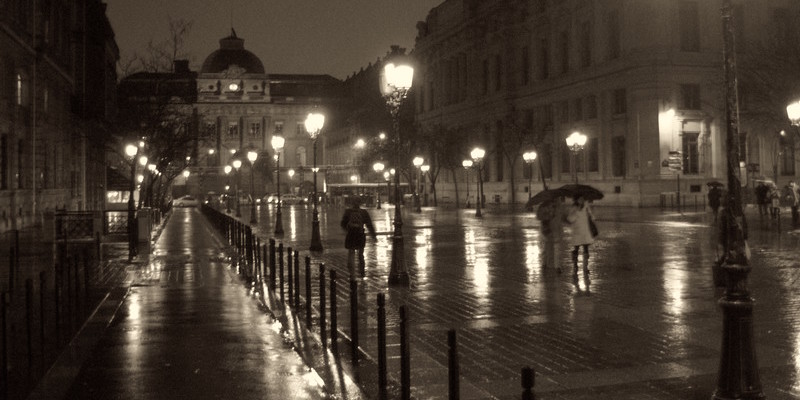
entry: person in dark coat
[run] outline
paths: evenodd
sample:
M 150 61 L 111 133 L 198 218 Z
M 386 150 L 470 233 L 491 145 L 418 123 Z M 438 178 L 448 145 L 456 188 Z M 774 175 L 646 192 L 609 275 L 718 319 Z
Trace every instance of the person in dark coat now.
M 712 209 L 714 217 L 714 221 L 716 221 L 718 216 L 719 209 L 721 205 L 722 194 L 722 190 L 717 186 L 712 186 L 708 193 L 708 197 L 709 205 Z
M 346 209 L 344 213 L 340 224 L 342 229 L 346 230 L 345 247 L 348 251 L 348 268 L 350 272 L 351 279 L 355 279 L 355 257 L 357 252 L 360 273 L 362 277 L 365 275 L 365 267 L 364 250 L 366 243 L 366 237 L 365 226 L 369 232 L 374 241 L 376 238 L 375 228 L 369 214 L 366 210 L 360 208 L 361 200 L 357 197 L 352 197 L 350 204 L 350 208 Z

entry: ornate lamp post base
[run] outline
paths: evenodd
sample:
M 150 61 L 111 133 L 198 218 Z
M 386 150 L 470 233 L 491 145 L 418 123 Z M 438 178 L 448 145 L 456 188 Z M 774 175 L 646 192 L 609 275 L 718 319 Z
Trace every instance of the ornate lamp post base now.
M 319 225 L 318 212 L 315 208 L 313 212 L 312 229 L 312 235 L 310 247 L 310 251 L 322 251 L 323 247 L 321 241 L 320 229 Z
M 278 203 L 276 214 L 276 220 L 274 234 L 277 235 L 283 235 L 284 231 L 282 223 L 282 215 L 280 203 Z
M 404 255 L 404 240 L 402 234 L 401 223 L 395 222 L 395 231 L 392 242 L 392 258 L 390 266 L 390 271 L 388 281 L 388 285 L 401 286 L 410 286 L 410 281 L 406 266 Z

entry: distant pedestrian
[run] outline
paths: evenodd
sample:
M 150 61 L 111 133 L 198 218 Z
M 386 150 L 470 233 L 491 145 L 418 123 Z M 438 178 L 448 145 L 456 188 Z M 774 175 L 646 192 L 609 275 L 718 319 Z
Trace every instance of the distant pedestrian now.
M 800 200 L 798 192 L 798 186 L 792 180 L 786 186 L 786 190 L 787 203 L 791 208 L 793 228 L 797 228 L 800 221 L 800 213 L 798 213 L 798 204 Z
M 355 263 L 356 251 L 358 255 L 359 270 L 362 277 L 365 275 L 365 265 L 364 250 L 366 243 L 366 238 L 365 225 L 374 241 L 376 237 L 375 228 L 369 214 L 366 210 L 360 208 L 361 200 L 357 197 L 350 198 L 350 208 L 346 209 L 344 213 L 340 224 L 342 228 L 346 230 L 345 247 L 348 251 L 348 268 L 350 273 L 351 279 L 355 279 Z
M 781 203 L 780 194 L 776 186 L 771 186 L 769 191 L 768 198 L 771 206 L 770 209 L 770 215 L 772 219 L 780 219 L 780 211 Z
M 722 195 L 722 190 L 717 186 L 712 186 L 708 192 L 708 196 L 709 206 L 711 207 L 714 217 L 714 221 L 716 221 L 718 217 L 719 209 L 721 205 Z
M 593 243 L 594 239 L 591 227 L 593 216 L 590 207 L 583 196 L 578 195 L 574 197 L 574 201 L 567 217 L 568 222 L 571 224 L 572 230 L 571 243 L 573 247 L 572 253 L 573 271 L 573 276 L 577 278 L 578 266 L 578 257 L 580 248 L 583 247 L 583 270 L 584 274 L 588 274 L 589 246 Z
M 755 193 L 760 216 L 766 216 L 768 213 L 768 208 L 769 198 L 768 200 L 769 187 L 763 182 L 759 182 L 755 189 Z
M 560 249 L 560 244 L 563 233 L 563 225 L 562 221 L 563 217 L 563 197 L 555 197 L 539 205 L 536 216 L 541 222 L 541 231 L 544 241 L 543 264 L 544 268 L 555 268 L 559 274 L 561 272 L 559 259 Z

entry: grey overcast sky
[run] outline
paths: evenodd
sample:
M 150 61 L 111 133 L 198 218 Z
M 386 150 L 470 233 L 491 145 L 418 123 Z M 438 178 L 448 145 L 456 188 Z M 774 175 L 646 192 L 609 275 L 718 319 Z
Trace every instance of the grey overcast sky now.
M 108 6 L 107 13 L 115 33 L 122 59 L 129 58 L 134 51 L 142 52 L 149 40 L 158 42 L 167 38 L 169 18 L 190 20 L 195 23 L 186 39 L 192 69 L 198 69 L 208 54 L 219 48 L 219 39 L 228 36 L 233 26 L 238 37 L 244 39 L 244 46 L 262 60 L 267 73 L 329 74 L 341 80 L 387 53 L 391 45 L 396 44 L 411 50 L 414 45 L 417 21 L 424 21 L 429 11 L 444 0 L 113 0 L 104 0 Z

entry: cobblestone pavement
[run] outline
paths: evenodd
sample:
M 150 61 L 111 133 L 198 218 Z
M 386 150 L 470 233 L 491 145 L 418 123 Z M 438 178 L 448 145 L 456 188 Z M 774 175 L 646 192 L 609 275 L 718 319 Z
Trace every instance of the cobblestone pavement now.
M 710 214 L 702 211 L 679 213 L 654 209 L 594 208 L 601 234 L 591 249 L 588 277 L 542 268 L 539 224 L 532 213 L 489 208 L 477 219 L 474 210 L 446 210 L 429 207 L 418 213 L 403 209 L 405 255 L 412 286 L 408 288 L 388 287 L 393 207 L 369 210 L 380 234 L 377 242 L 368 242 L 366 276 L 360 280 L 359 307 L 368 318 L 359 329 L 362 349 L 370 359 L 376 359 L 375 297 L 378 292 L 387 293 L 389 373 L 393 382 L 399 381 L 398 307 L 404 303 L 408 309 L 411 341 L 411 394 L 417 398 L 447 398 L 447 330 L 456 329 L 459 347 L 461 399 L 517 399 L 521 393 L 520 370 L 527 365 L 536 369 L 535 391 L 539 399 L 707 399 L 715 392 L 722 331 L 722 313 L 717 303 L 723 292 L 713 284 L 711 266 L 716 254 L 716 230 Z M 800 294 L 795 289 L 800 273 L 798 261 L 800 235 L 790 230 L 785 217 L 780 228 L 748 209 L 752 271 L 748 283 L 755 301 L 754 334 L 761 382 L 765 394 L 772 399 L 800 399 L 800 310 Z M 337 272 L 343 283 L 349 276 L 339 219 L 345 209 L 328 205 L 319 207 L 324 252 L 310 255 L 311 206 L 292 206 L 283 208 L 284 235 L 279 241 Z M 263 239 L 272 235 L 275 219 L 273 208 L 259 209 L 258 233 Z M 349 333 L 346 283 L 340 284 L 339 329 L 346 337 Z M 562 249 L 561 265 L 570 263 L 567 249 Z M 250 219 L 243 207 L 242 222 Z M 311 301 L 318 302 L 316 288 Z

